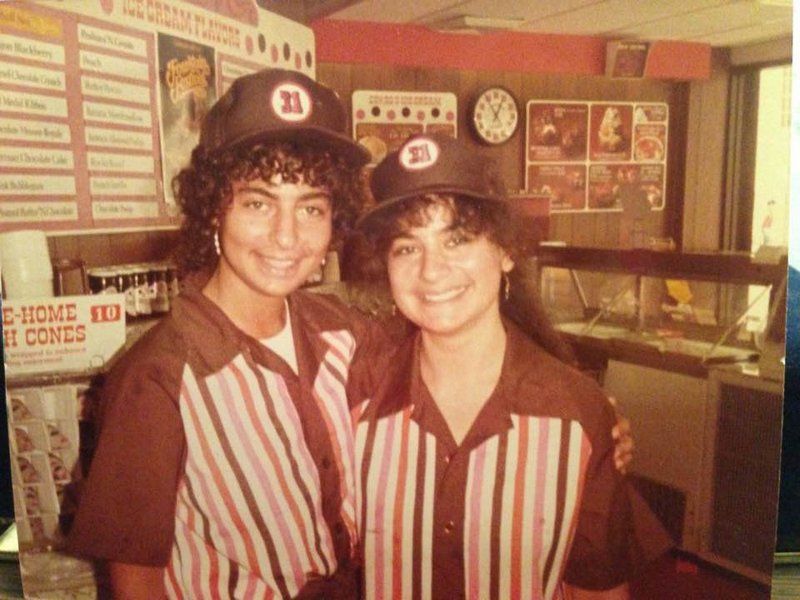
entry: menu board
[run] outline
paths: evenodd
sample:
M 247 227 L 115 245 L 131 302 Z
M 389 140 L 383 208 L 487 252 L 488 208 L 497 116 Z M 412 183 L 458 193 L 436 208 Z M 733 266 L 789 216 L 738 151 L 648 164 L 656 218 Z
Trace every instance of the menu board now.
M 59 3 L 0 2 L 0 231 L 28 228 L 67 232 L 176 227 L 180 215 L 171 191 L 171 179 L 186 164 L 199 136 L 199 124 L 211 105 L 237 77 L 270 66 L 293 69 L 314 76 L 314 38 L 311 29 L 259 8 L 254 0 L 85 0 Z
M 412 135 L 425 132 L 431 133 L 436 132 L 456 137 L 457 133 L 457 99 L 454 93 L 359 90 L 352 94 L 353 126 L 353 137 L 369 150 L 371 155 L 371 164 L 375 165 L 389 153 L 399 148 L 404 141 Z
M 527 103 L 526 158 L 526 189 L 529 194 L 550 199 L 551 212 L 620 211 L 630 206 L 635 210 L 664 210 L 668 129 L 668 106 L 662 103 L 556 101 L 536 101 Z

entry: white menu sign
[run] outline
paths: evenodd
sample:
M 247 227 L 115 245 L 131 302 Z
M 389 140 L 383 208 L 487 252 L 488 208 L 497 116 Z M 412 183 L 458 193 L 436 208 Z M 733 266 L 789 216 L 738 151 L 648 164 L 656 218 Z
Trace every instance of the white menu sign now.
M 0 232 L 26 226 L 51 231 L 85 231 L 112 228 L 171 228 L 179 225 L 179 211 L 171 192 L 171 179 L 187 162 L 198 140 L 200 123 L 211 105 L 236 77 L 271 66 L 315 74 L 314 34 L 310 28 L 263 9 L 252 0 L 79 0 L 43 2 L 0 0 Z
M 103 366 L 125 342 L 125 322 L 124 293 L 88 296 L 66 296 L 54 298 L 22 299 L 4 302 L 2 307 L 5 366 L 8 375 L 16 375 L 81 371 Z

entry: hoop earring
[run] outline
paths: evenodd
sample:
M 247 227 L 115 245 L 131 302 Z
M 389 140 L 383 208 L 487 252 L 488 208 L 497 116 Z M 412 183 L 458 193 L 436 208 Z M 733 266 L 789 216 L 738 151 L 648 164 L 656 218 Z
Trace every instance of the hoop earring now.
M 219 240 L 219 233 L 216 229 L 213 236 L 213 240 L 215 249 L 217 256 L 221 256 L 221 248 Z
M 509 278 L 508 273 L 504 272 L 503 275 L 503 296 L 505 301 L 508 301 L 510 296 L 510 282 Z

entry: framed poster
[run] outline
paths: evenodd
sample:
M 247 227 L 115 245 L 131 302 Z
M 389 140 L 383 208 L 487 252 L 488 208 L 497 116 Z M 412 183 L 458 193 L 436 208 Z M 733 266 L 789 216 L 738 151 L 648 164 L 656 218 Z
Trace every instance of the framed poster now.
M 457 137 L 457 99 L 455 93 L 358 90 L 352 94 L 352 118 L 354 139 L 367 148 L 371 155 L 371 164 L 375 165 L 390 152 L 394 151 L 411 135 L 426 132 L 438 132 Z
M 552 212 L 620 211 L 634 204 L 636 212 L 664 209 L 668 129 L 668 105 L 660 103 L 559 101 L 537 100 L 527 104 L 525 185 L 528 193 L 549 198 Z
M 214 48 L 163 33 L 158 33 L 158 51 L 163 181 L 170 182 L 189 160 L 191 152 L 199 140 L 201 124 L 206 114 L 216 100 Z M 178 214 L 171 186 L 164 185 L 164 199 L 169 211 Z

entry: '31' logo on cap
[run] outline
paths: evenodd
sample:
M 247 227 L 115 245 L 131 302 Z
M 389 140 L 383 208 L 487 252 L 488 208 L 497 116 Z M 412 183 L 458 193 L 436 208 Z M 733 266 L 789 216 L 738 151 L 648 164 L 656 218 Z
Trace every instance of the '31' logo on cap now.
M 312 107 L 311 97 L 305 88 L 297 84 L 286 82 L 275 87 L 272 93 L 271 104 L 273 110 L 277 117 L 283 120 L 295 122 L 304 120 L 310 115 Z
M 428 168 L 434 165 L 438 159 L 440 151 L 438 146 L 432 139 L 424 138 L 416 138 L 406 143 L 404 147 L 400 151 L 398 159 L 401 165 L 409 170 L 420 170 Z

